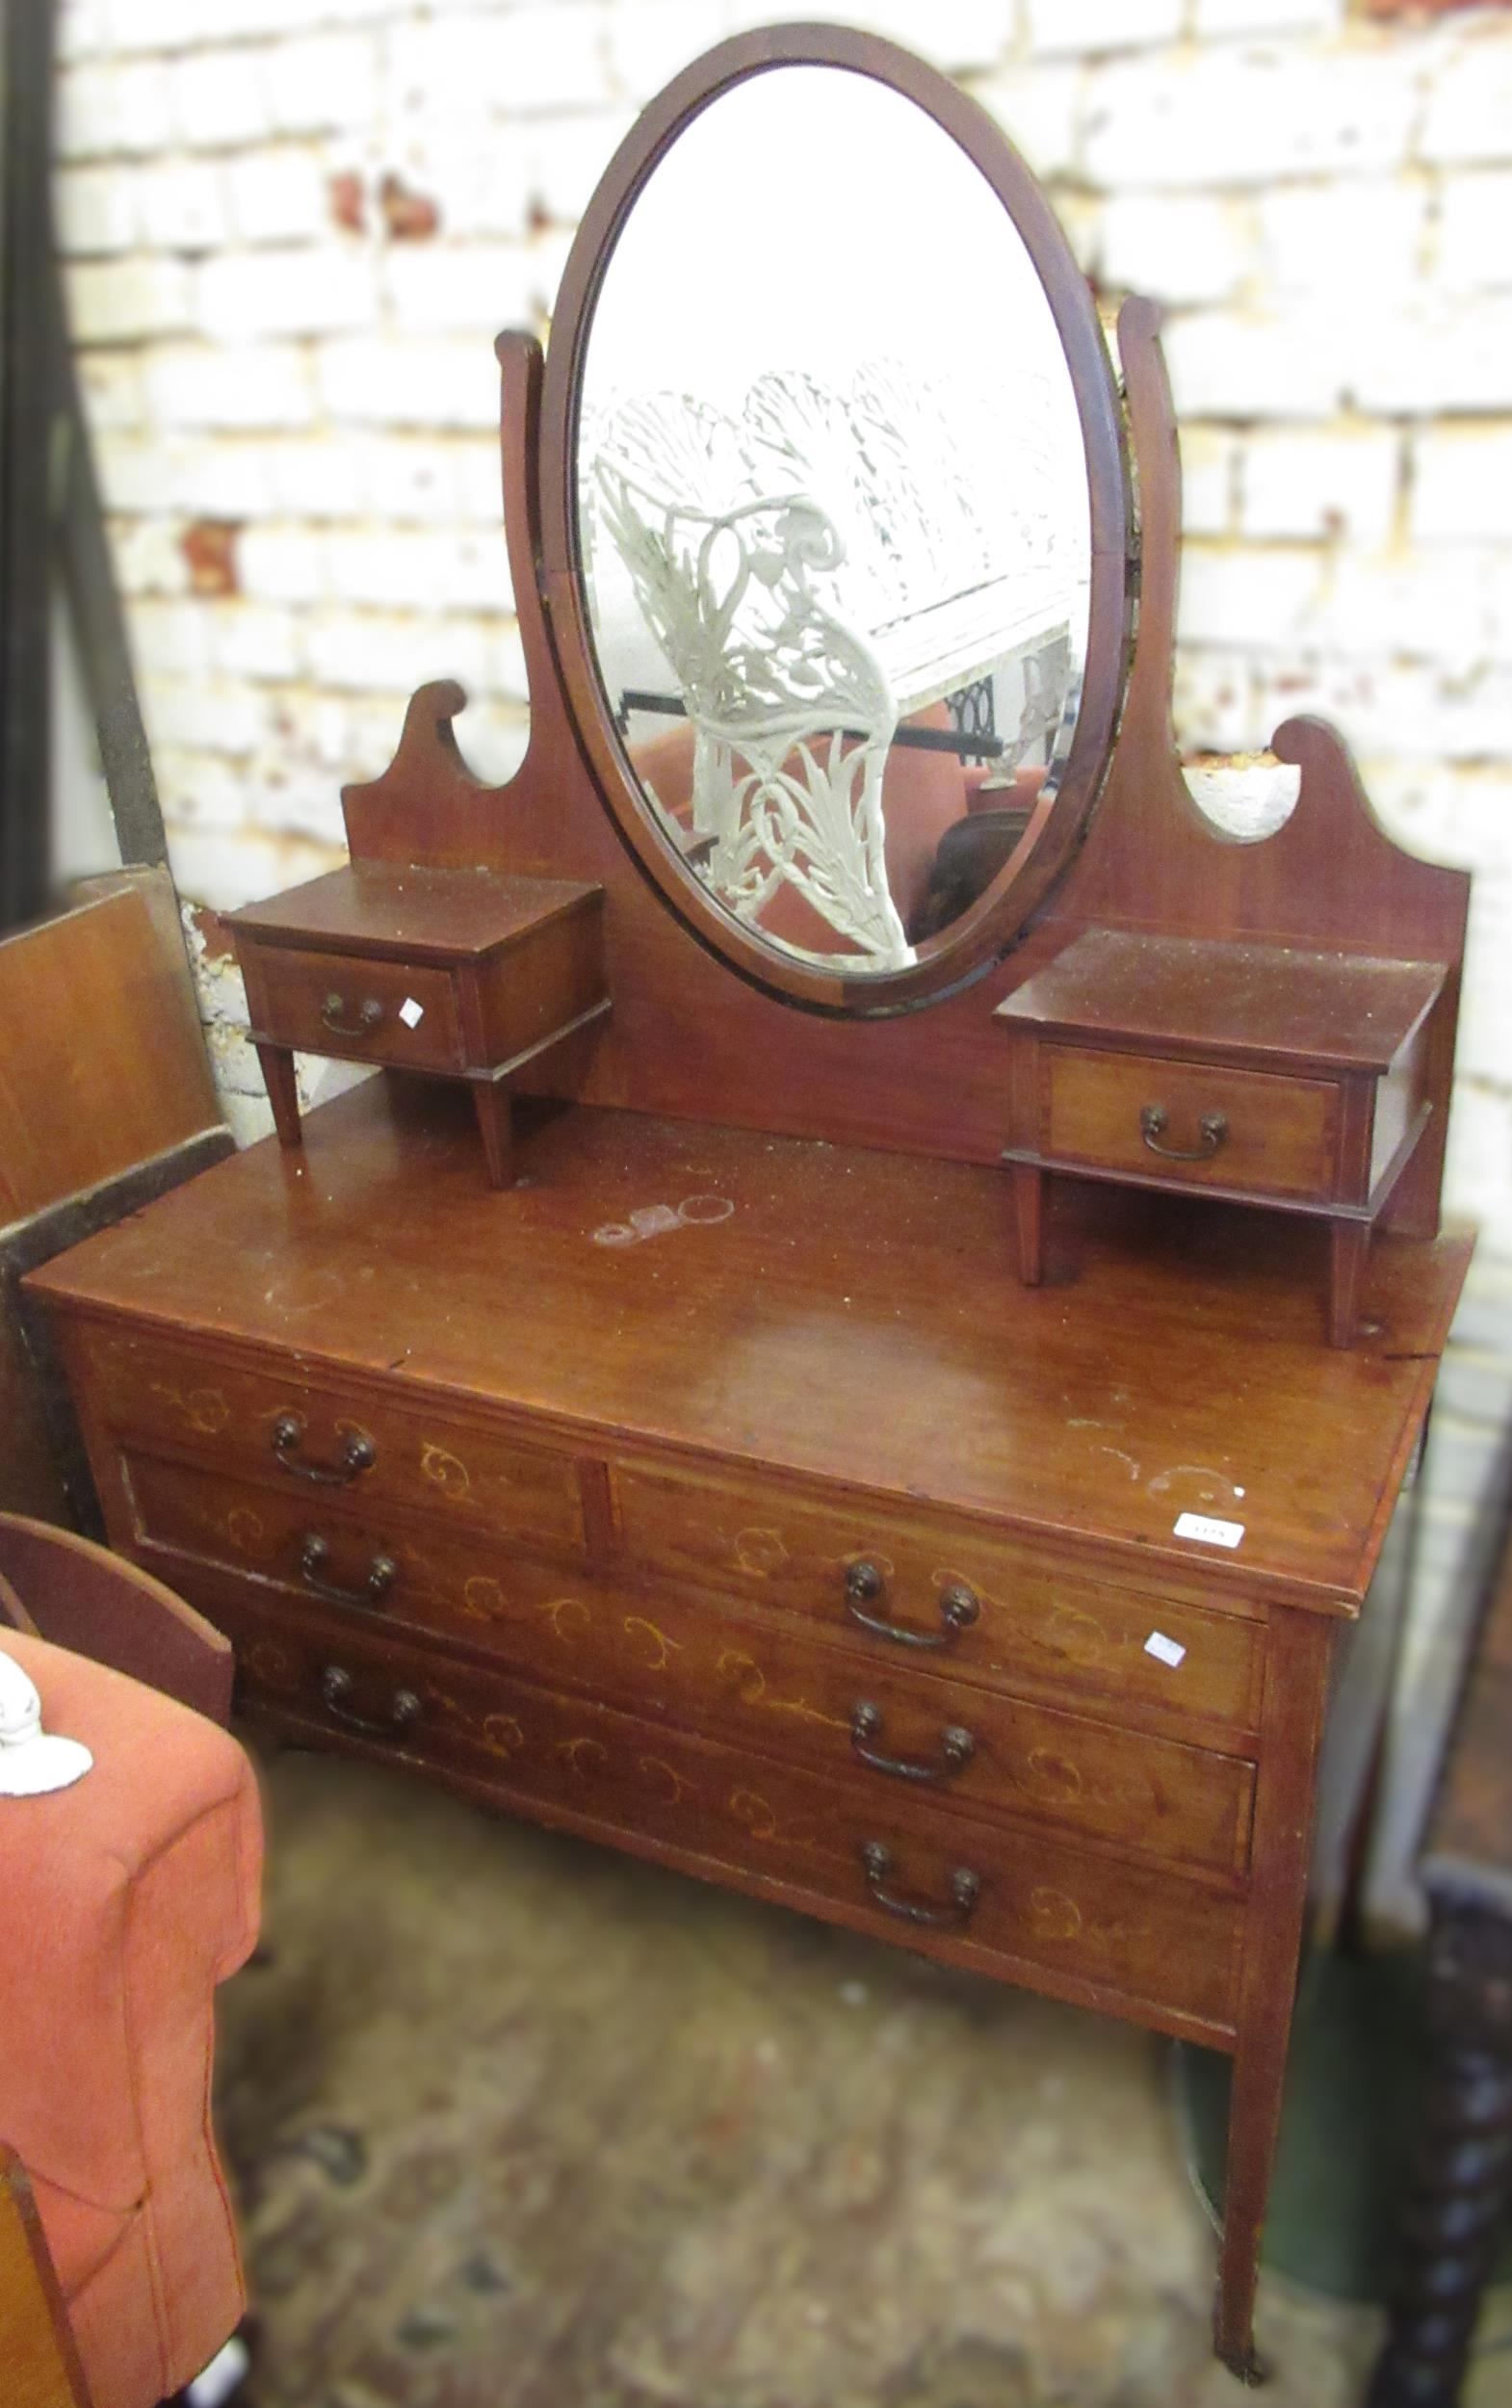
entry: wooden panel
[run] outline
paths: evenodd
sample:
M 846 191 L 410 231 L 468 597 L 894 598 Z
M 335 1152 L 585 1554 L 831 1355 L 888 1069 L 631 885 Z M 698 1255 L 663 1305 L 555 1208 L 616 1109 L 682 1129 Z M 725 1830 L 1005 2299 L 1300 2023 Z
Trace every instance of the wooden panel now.
M 753 1747 L 884 1793 L 900 1779 L 856 1753 L 857 1713 L 873 1708 L 879 1727 L 861 1736 L 871 1753 L 925 1767 L 933 1798 L 971 1811 L 1029 1817 L 1158 1856 L 1228 1872 L 1242 1870 L 1247 1851 L 1251 1767 L 1232 1758 L 1115 1728 L 905 1668 L 879 1644 L 827 1643 L 789 1617 L 742 1612 L 718 1599 L 562 1574 L 462 1535 L 347 1514 L 128 1451 L 123 1469 L 135 1517 L 132 1540 L 169 1578 L 188 1584 L 206 1561 L 322 1604 L 340 1588 L 369 1633 L 408 1628 L 496 1653 L 516 1670 L 660 1714 L 687 1729 L 726 1728 Z M 965 1731 L 968 1751 L 962 1761 L 948 1735 Z
M 1362 1306 L 1381 1330 L 1345 1353 L 1319 1348 L 1316 1290 L 1327 1240 L 1274 1214 L 1066 1183 L 1054 1200 L 1047 1286 L 1026 1293 L 1011 1274 L 1011 1188 L 1004 1173 L 584 1109 L 517 1112 L 520 1187 L 497 1195 L 482 1190 L 469 1099 L 431 1081 L 407 1096 L 376 1080 L 310 1114 L 302 1157 L 254 1147 L 31 1277 L 30 1292 L 84 1312 L 157 1327 L 196 1387 L 203 1354 L 307 1359 L 306 1380 L 381 1389 L 416 1413 L 504 1414 L 575 1453 L 682 1449 L 693 1462 L 875 1495 L 896 1509 L 962 1511 L 1031 1546 L 1069 1547 L 1092 1574 L 1212 1605 L 1290 1596 L 1337 1612 L 1364 1593 L 1395 1482 L 1415 1441 L 1469 1252 L 1464 1238 L 1373 1244 Z M 1182 1512 L 1224 1513 L 1242 1489 L 1243 1543 L 1227 1552 L 1174 1534 Z M 642 1240 L 630 1217 L 655 1206 L 665 1216 Z
M 13 2152 L 0 2145 L 0 2366 L 4 2369 L 6 2408 L 90 2408 L 89 2394 L 26 2175 Z
M 605 994 L 602 918 L 597 898 L 526 939 L 516 948 L 484 963 L 479 973 L 483 1059 L 491 1063 L 504 1063 L 601 1002 Z
M 27 1217 L 81 1190 L 91 1189 L 220 1121 L 168 874 L 142 872 L 73 911 L 0 941 L 0 1025 L 5 1032 L 0 1088 L 0 1225 Z
M 311 1511 L 338 1496 L 360 1502 L 362 1507 L 418 1507 L 501 1541 L 532 1542 L 577 1553 L 586 1541 L 578 1465 L 478 1419 L 461 1426 L 442 1404 L 411 1393 L 403 1399 L 315 1378 L 298 1360 L 262 1366 L 209 1358 L 191 1342 L 104 1329 L 70 1331 L 66 1353 L 76 1391 L 87 1398 L 91 1423 L 231 1473 L 268 1482 Z M 334 1483 L 303 1475 L 341 1469 L 352 1440 L 372 1442 L 372 1464 Z M 282 1452 L 274 1445 L 274 1426 L 291 1415 L 301 1425 L 295 1444 Z
M 1043 1152 L 1054 1160 L 1180 1180 L 1199 1186 L 1327 1198 L 1333 1191 L 1333 1165 L 1339 1096 L 1333 1084 L 1054 1044 L 1043 1047 Z M 1141 1133 L 1140 1112 L 1148 1106 L 1161 1106 L 1169 1119 L 1160 1140 L 1163 1149 L 1198 1149 L 1200 1121 L 1205 1114 L 1222 1113 L 1228 1131 L 1212 1156 L 1188 1162 L 1151 1149 Z
M 862 1610 L 918 1637 L 940 1638 L 951 1629 L 941 1616 L 942 1593 L 953 1583 L 965 1583 L 981 1609 L 976 1620 L 953 1634 L 939 1654 L 907 1651 L 909 1663 L 975 1680 L 1035 1685 L 1249 1727 L 1258 1725 L 1263 1637 L 1259 1625 L 1163 1598 L 1120 1590 L 1038 1553 L 964 1528 L 894 1513 L 872 1499 L 815 1503 L 769 1483 L 694 1477 L 663 1466 L 620 1465 L 613 1475 L 625 1548 L 634 1558 L 676 1579 L 717 1586 L 803 1616 L 846 1636 L 858 1634 L 846 1578 L 856 1563 L 871 1561 L 884 1574 L 884 1592 Z M 1175 1668 L 1145 1651 L 1157 1630 L 1186 1651 Z M 891 1642 L 873 1636 L 871 1655 L 884 1662 Z
M 296 950 L 315 946 L 444 965 L 464 957 L 481 958 L 596 899 L 598 890 L 579 882 L 545 878 L 490 877 L 475 869 L 429 870 L 371 862 L 355 862 L 227 915 L 226 925 L 269 938 L 292 937 Z
M 261 1609 L 246 1619 L 227 1618 L 250 1702 L 273 1708 L 287 1727 L 345 1740 L 393 1761 L 468 1776 L 520 1811 L 683 1862 L 718 1879 L 730 1868 L 774 1897 L 894 1940 L 1072 1996 L 1099 1991 L 1103 2002 L 1145 2021 L 1188 2016 L 1227 2023 L 1242 1907 L 1214 1891 L 1030 1834 L 975 1824 L 916 1798 L 826 1780 L 482 1668 L 374 1638 L 315 1615 L 274 1617 Z M 936 1936 L 873 1902 L 859 1856 L 869 1841 L 889 1848 L 898 1891 L 950 1905 L 952 1874 L 962 1869 L 980 1875 L 980 1901 L 961 1927 Z M 333 1668 L 348 1681 L 333 1713 L 323 1687 Z M 418 1710 L 405 1720 L 407 1690 Z
M 437 1070 L 459 1070 L 465 1060 L 452 974 L 440 969 L 325 952 L 301 952 L 244 943 L 239 953 L 248 982 L 248 999 L 257 1034 L 320 1055 L 380 1061 L 391 1066 Z M 418 1005 L 423 1015 L 412 1028 L 400 1012 L 406 1002 Z M 364 1015 L 369 1005 L 378 1006 L 377 1017 Z

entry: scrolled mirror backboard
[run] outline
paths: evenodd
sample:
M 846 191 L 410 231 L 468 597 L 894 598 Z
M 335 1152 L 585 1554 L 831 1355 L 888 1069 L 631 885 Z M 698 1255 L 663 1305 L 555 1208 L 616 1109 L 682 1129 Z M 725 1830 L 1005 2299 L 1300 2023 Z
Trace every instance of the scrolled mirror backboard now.
M 1127 484 L 1117 396 L 1091 297 L 1035 184 L 992 122 L 941 77 L 871 37 L 800 28 L 738 39 L 689 70 L 643 118 L 606 175 L 569 265 L 548 359 L 544 550 L 567 684 L 600 783 L 620 825 L 672 905 L 738 967 L 799 1000 L 884 1010 L 925 997 L 1003 953 L 1064 862 L 1095 798 L 1116 717 L 1126 660 Z

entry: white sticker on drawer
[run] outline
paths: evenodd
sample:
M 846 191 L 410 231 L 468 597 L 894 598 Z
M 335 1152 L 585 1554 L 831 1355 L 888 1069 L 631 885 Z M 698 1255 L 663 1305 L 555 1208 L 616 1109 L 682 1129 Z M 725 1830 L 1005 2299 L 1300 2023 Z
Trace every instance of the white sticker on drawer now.
M 412 1030 L 417 1027 L 424 1015 L 424 1007 L 412 998 L 407 998 L 399 1008 L 399 1017 Z
M 1244 1534 L 1244 1525 L 1183 1511 L 1174 1524 L 1174 1535 L 1232 1549 L 1238 1546 Z
M 1144 1643 L 1144 1651 L 1171 1668 L 1177 1668 L 1184 1660 L 1186 1651 L 1184 1645 L 1172 1639 L 1160 1631 L 1153 1631 Z

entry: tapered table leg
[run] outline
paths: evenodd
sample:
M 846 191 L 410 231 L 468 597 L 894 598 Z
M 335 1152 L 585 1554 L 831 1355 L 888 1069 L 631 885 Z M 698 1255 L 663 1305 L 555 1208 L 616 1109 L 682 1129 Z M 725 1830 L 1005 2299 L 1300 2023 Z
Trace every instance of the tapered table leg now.
M 1044 1174 L 1039 1168 L 1014 1164 L 1011 1167 L 1014 1191 L 1019 1276 L 1023 1284 L 1036 1285 L 1041 1283 L 1043 1264 L 1043 1205 Z
M 1456 2408 L 1469 2359 L 1479 2307 L 1512 2193 L 1512 1921 L 1486 1906 L 1440 1902 L 1436 1913 L 1429 1968 L 1429 2063 L 1418 2148 L 1402 2222 L 1400 2264 L 1390 2304 L 1388 2337 L 1368 2395 L 1368 2408 Z
M 1334 1220 L 1330 1225 L 1330 1264 L 1328 1320 L 1329 1344 L 1336 1348 L 1348 1348 L 1354 1341 L 1359 1316 L 1359 1299 L 1370 1241 L 1370 1228 L 1368 1222 Z
M 254 1039 L 257 1054 L 273 1110 L 277 1137 L 284 1147 L 298 1147 L 301 1142 L 301 1124 L 293 1051 L 287 1048 Z
M 511 1108 L 508 1091 L 497 1082 L 479 1081 L 472 1083 L 476 1114 L 484 1151 L 489 1184 L 496 1190 L 509 1189 L 514 1183 Z

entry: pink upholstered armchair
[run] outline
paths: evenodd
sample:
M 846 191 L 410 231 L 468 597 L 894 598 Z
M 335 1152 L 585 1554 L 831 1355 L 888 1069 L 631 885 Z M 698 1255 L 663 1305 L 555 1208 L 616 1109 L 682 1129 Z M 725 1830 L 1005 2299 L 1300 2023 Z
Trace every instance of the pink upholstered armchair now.
M 202 2370 L 240 2322 L 246 2300 L 233 2218 L 215 2150 L 209 2108 L 214 1987 L 244 1962 L 256 1939 L 262 1846 L 258 1798 L 248 1760 L 222 1727 L 230 1700 L 230 1653 L 225 1641 L 155 1581 L 72 1534 L 0 1514 L 0 1645 L 36 1683 L 47 1730 L 85 1742 L 95 1764 L 76 1786 L 39 1796 L 0 1796 L 0 2135 L 25 2166 L 93 2408 L 153 2408 Z

